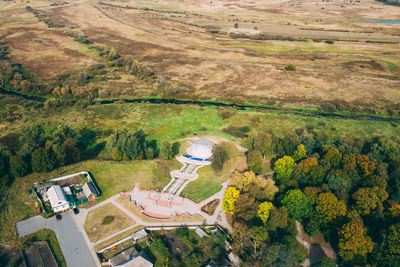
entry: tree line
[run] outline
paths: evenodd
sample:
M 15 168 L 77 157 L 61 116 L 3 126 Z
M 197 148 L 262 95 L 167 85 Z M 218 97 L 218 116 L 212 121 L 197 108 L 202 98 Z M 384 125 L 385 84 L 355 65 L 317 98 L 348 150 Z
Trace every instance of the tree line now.
M 223 209 L 232 215 L 234 250 L 245 263 L 263 266 L 295 266 L 306 259 L 307 251 L 294 239 L 297 233 L 296 221 L 300 222 L 308 235 L 313 236 L 321 232 L 339 254 L 338 262 L 344 266 L 362 265 L 385 266 L 399 266 L 400 258 L 400 229 L 400 157 L 400 144 L 397 140 L 386 137 L 376 137 L 368 140 L 354 139 L 340 139 L 332 142 L 326 137 L 312 132 L 300 131 L 280 137 L 268 132 L 252 132 L 242 139 L 244 145 L 248 147 L 247 159 L 249 170 L 243 173 L 235 172 L 230 179 L 231 186 L 227 189 L 223 202 Z M 264 157 L 272 158 L 274 174 L 268 177 L 262 175 L 262 161 Z M 335 266 L 332 260 L 323 258 L 324 266 Z

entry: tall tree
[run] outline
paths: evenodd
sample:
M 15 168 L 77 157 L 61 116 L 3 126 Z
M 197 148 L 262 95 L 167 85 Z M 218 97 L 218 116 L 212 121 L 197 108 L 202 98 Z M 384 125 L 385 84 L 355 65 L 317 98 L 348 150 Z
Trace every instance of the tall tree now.
M 247 155 L 247 162 L 249 170 L 250 170 L 257 174 L 261 173 L 262 171 L 263 158 L 260 151 L 256 150 L 251 150 Z
M 366 232 L 364 228 L 363 224 L 361 220 L 355 220 L 357 221 L 352 221 L 342 226 L 339 232 L 339 255 L 347 261 L 351 261 L 355 256 L 359 256 L 364 257 L 373 250 L 373 243 L 370 237 L 366 235 Z
M 293 190 L 289 190 L 284 197 L 282 201 L 282 203 L 286 208 L 289 214 L 293 219 L 297 220 L 301 220 L 305 217 L 309 215 L 311 212 L 312 208 L 311 204 L 305 194 L 299 189 L 295 189 Z
M 222 204 L 222 209 L 226 212 L 233 214 L 235 209 L 235 204 L 241 192 L 234 187 L 228 187 L 225 192 L 225 193 Z
M 17 156 L 12 156 L 10 159 L 10 172 L 12 176 L 17 177 L 21 177 L 25 176 L 28 172 L 28 166 L 21 157 L 22 156 L 15 155 Z
M 300 144 L 294 152 L 293 155 L 293 160 L 294 158 L 295 162 L 298 162 L 306 158 L 307 156 L 307 150 L 306 152 L 305 148 L 303 144 Z
M 320 222 L 324 224 L 332 222 L 338 218 L 346 215 L 346 206 L 343 201 L 339 201 L 337 197 L 334 194 L 330 193 L 320 193 L 317 198 L 316 200 L 316 204 L 315 208 L 317 216 Z
M 389 226 L 383 233 L 383 239 L 379 246 L 376 254 L 377 254 L 376 258 L 379 263 L 379 266 L 385 267 L 389 267 L 400 266 L 400 222 Z
M 285 156 L 275 162 L 274 167 L 275 174 L 276 180 L 282 184 L 287 185 L 291 184 L 290 183 L 290 177 L 294 170 L 296 165 L 292 157 L 288 156 Z
M 258 208 L 257 215 L 261 220 L 264 224 L 266 224 L 270 214 L 270 210 L 273 208 L 273 204 L 270 202 L 266 201 L 262 203 L 261 203 Z

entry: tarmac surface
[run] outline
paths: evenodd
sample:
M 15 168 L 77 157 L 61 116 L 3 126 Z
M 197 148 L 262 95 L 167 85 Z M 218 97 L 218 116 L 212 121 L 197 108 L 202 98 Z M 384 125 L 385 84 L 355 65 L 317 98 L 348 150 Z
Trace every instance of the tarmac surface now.
M 19 237 L 34 233 L 42 229 L 49 229 L 55 232 L 62 251 L 67 264 L 67 266 L 74 266 L 95 267 L 97 266 L 92 257 L 91 253 L 83 236 L 82 232 L 79 231 L 77 227 L 70 211 L 62 213 L 62 220 L 57 222 L 55 216 L 48 219 L 46 219 L 40 216 L 36 216 L 23 221 L 18 222 L 16 225 Z

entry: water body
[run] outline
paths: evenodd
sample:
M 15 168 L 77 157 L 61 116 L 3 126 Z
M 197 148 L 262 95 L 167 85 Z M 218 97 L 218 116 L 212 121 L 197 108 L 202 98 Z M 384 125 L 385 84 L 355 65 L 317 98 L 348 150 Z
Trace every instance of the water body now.
M 400 21 L 392 20 L 366 20 L 370 22 L 381 23 L 396 24 L 400 24 Z

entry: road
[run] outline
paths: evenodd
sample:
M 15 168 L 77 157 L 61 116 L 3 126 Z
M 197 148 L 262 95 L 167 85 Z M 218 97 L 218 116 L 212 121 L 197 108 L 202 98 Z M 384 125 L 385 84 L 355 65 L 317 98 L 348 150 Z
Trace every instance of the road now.
M 67 264 L 67 266 L 75 266 L 96 267 L 97 265 L 87 245 L 82 232 L 78 230 L 70 211 L 62 214 L 62 221 L 57 221 L 55 217 L 45 219 L 40 216 L 36 216 L 23 221 L 18 222 L 16 225 L 19 237 L 34 233 L 42 229 L 49 229 L 55 232 L 62 251 Z

